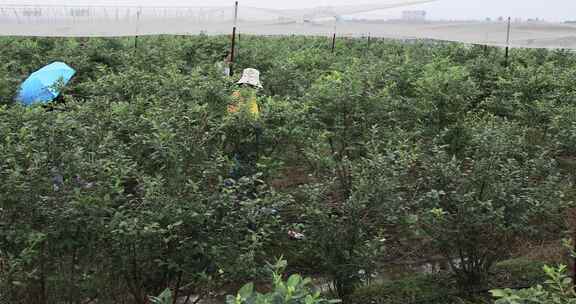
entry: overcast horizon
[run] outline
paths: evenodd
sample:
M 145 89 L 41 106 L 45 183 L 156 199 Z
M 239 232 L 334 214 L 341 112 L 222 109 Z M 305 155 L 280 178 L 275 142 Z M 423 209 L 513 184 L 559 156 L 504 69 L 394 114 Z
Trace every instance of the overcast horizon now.
M 355 16 L 372 18 L 389 17 L 398 15 L 404 10 L 425 10 L 429 20 L 456 20 L 493 18 L 510 16 L 514 18 L 538 18 L 553 21 L 576 20 L 576 0 L 570 0 L 439 0 L 430 3 L 405 6 L 401 8 L 390 9 L 354 15 Z M 135 6 L 221 6 L 232 5 L 233 0 L 209 0 L 211 2 L 194 0 L 114 0 L 46 0 L 42 1 L 32 0 L 0 0 L 0 5 L 89 5 L 120 6 L 124 5 Z M 240 0 L 240 7 L 245 6 L 282 9 L 308 8 L 322 6 L 335 6 L 373 4 L 398 2 L 403 0 L 322 0 L 318 1 L 300 0 L 283 1 L 271 0 Z

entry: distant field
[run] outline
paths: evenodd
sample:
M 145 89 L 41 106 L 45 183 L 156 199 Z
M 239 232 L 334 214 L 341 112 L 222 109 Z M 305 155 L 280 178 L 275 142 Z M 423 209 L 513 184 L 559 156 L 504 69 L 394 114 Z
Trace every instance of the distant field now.
M 229 33 L 231 28 L 231 22 L 203 23 L 196 20 L 180 19 L 154 20 L 143 22 L 130 21 L 94 20 L 87 22 L 78 22 L 73 20 L 32 22 L 26 21 L 4 20 L 0 18 L 0 34 L 7 36 L 122 36 L 168 34 L 186 35 L 204 33 L 211 35 Z M 506 23 L 462 22 L 439 22 L 417 23 L 393 22 L 372 23 L 350 22 L 337 23 L 336 32 L 340 35 L 356 37 L 367 36 L 386 38 L 409 39 L 430 39 L 502 46 L 506 45 Z M 523 23 L 512 25 L 511 36 L 511 47 L 540 48 L 563 48 L 576 49 L 576 25 L 572 24 L 546 23 Z M 293 23 L 259 22 L 244 22 L 240 21 L 239 32 L 260 35 L 332 35 L 334 28 L 334 23 Z

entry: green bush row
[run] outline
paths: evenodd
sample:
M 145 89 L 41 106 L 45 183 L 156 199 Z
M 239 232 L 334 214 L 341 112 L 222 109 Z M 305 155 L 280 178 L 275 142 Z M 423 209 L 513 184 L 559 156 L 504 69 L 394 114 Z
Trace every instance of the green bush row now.
M 148 296 L 167 289 L 207 296 L 262 277 L 266 261 L 284 254 L 298 271 L 332 280 L 339 297 L 348 296 L 377 270 L 379 260 L 399 260 L 437 255 L 455 263 L 451 269 L 462 290 L 483 286 L 496 277 L 490 270 L 524 242 L 558 239 L 566 228 L 565 210 L 573 205 L 570 174 L 557 161 L 570 161 L 576 148 L 573 133 L 575 55 L 564 51 L 514 50 L 509 69 L 500 64 L 503 51 L 452 44 L 429 45 L 355 40 L 339 42 L 337 52 L 330 56 L 323 38 L 243 38 L 236 68 L 255 67 L 261 71 L 265 89 L 258 93 L 261 107 L 258 173 L 230 184 L 227 180 L 234 165 L 231 146 L 253 143 L 255 122 L 242 116 L 225 115 L 236 78 L 226 78 L 214 67 L 228 49 L 226 37 L 159 37 L 144 37 L 136 50 L 129 39 L 0 39 L 0 63 L 0 188 L 0 289 L 8 303 L 70 303 L 97 298 L 99 303 L 146 303 Z M 55 60 L 65 61 L 78 70 L 78 75 L 63 93 L 65 102 L 51 107 L 24 108 L 12 101 L 18 82 L 42 65 Z M 298 240 L 289 239 L 289 231 L 305 235 Z
M 500 262 L 491 269 L 493 276 L 481 289 L 464 292 L 459 288 L 457 282 L 450 273 L 443 273 L 414 275 L 388 282 L 376 283 L 359 288 L 347 298 L 346 303 L 403 304 L 412 304 L 423 303 L 430 304 L 463 303 L 463 301 L 470 301 L 470 303 L 480 303 L 489 302 L 487 295 L 489 289 L 503 288 L 520 289 L 543 283 L 547 278 L 542 269 L 545 263 L 521 258 Z

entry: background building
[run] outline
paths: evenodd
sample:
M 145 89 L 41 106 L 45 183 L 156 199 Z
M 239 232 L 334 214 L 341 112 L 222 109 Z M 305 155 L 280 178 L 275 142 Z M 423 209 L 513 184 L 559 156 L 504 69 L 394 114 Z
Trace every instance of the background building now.
M 402 12 L 402 20 L 409 21 L 425 21 L 426 19 L 426 11 L 422 10 L 407 10 Z

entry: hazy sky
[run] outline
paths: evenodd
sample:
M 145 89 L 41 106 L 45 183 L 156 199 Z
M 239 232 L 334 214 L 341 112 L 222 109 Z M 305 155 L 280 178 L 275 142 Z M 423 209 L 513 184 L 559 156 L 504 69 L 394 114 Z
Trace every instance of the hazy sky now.
M 571 20 L 576 20 L 576 0 L 439 0 L 432 3 L 417 5 L 396 10 L 396 11 L 410 9 L 422 9 L 427 11 L 429 18 L 434 19 L 483 19 L 487 17 L 496 18 L 500 16 L 508 16 L 522 18 L 543 18 L 550 21 Z M 388 14 L 394 12 L 395 10 L 389 10 Z
M 367 14 L 373 16 L 395 15 L 406 9 L 422 9 L 427 11 L 430 19 L 483 19 L 487 17 L 510 16 L 524 18 L 543 18 L 550 21 L 567 20 L 576 20 L 576 0 L 437 0 L 432 3 L 415 5 L 404 8 Z M 0 0 L 0 4 L 27 4 L 32 3 L 55 4 L 64 3 L 74 5 L 120 5 L 124 4 L 133 5 L 143 5 L 166 6 L 174 5 L 195 6 L 221 6 L 232 5 L 234 0 L 103 0 Z M 241 6 L 252 6 L 268 8 L 306 8 L 320 6 L 331 6 L 386 3 L 392 1 L 398 2 L 403 0 L 239 0 Z

